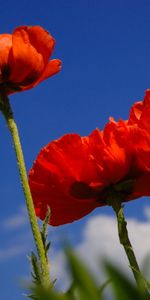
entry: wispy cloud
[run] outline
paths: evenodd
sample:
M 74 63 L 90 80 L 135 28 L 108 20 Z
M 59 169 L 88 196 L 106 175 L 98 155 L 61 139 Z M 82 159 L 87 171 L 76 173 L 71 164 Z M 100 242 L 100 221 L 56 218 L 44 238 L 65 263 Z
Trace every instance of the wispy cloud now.
M 12 246 L 7 248 L 1 249 L 0 250 L 0 263 L 6 262 L 8 260 L 19 255 L 26 253 L 27 249 L 26 249 L 25 245 L 15 245 L 17 246 Z
M 6 219 L 1 222 L 1 228 L 5 230 L 10 230 L 21 229 L 19 228 L 27 224 L 28 222 L 27 214 L 26 209 L 24 206 L 21 206 L 17 213 L 13 214 L 15 215 L 10 216 Z
M 20 207 L 16 213 L 12 215 L 1 221 L 0 228 L 0 229 L 3 234 L 4 238 L 2 246 L 0 248 L 0 263 L 2 263 L 8 261 L 12 258 L 17 257 L 30 251 L 32 243 L 31 242 L 31 231 L 27 230 L 29 229 L 28 223 L 29 224 L 26 210 L 25 206 L 20 206 Z
M 19 232 L 16 236 L 16 234 L 11 236 L 10 239 L 11 240 L 6 240 L 4 244 L 0 247 L 0 264 L 4 262 L 6 263 L 8 261 L 13 258 L 18 258 L 18 256 L 26 254 L 30 254 L 32 248 L 33 249 L 34 247 L 33 240 L 30 230 L 29 233 L 26 229 L 26 231 Z

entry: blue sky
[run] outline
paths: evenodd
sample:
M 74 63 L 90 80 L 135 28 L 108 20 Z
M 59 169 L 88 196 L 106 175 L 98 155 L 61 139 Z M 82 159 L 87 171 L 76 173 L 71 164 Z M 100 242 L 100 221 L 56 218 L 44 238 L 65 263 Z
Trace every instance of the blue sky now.
M 27 1 L 8 0 L 2 1 L 0 25 L 1 33 L 11 32 L 18 25 L 40 25 L 47 29 L 56 38 L 56 46 L 52 58 L 60 58 L 64 64 L 60 73 L 44 82 L 32 90 L 12 95 L 11 102 L 18 125 L 21 137 L 26 163 L 28 171 L 40 148 L 50 141 L 66 133 L 75 132 L 85 136 L 97 127 L 102 129 L 109 116 L 126 119 L 131 105 L 134 101 L 143 99 L 145 90 L 150 87 L 150 1 L 146 0 L 127 1 L 119 0 L 75 0 Z M 1 205 L 0 216 L 1 220 L 0 231 L 0 265 L 1 299 L 6 300 L 16 300 L 25 299 L 21 295 L 22 291 L 19 282 L 20 278 L 27 277 L 30 272 L 27 256 L 33 247 L 33 243 L 24 209 L 24 200 L 21 188 L 12 144 L 6 125 L 1 116 L 0 121 L 0 151 Z M 67 225 L 60 228 L 50 229 L 49 237 L 53 240 L 53 248 L 58 250 L 59 238 L 62 234 L 74 243 L 75 248 L 83 240 L 82 231 L 91 218 L 100 215 L 113 216 L 111 208 L 105 207 L 97 210 L 82 220 L 71 225 Z M 126 217 L 137 219 L 140 224 L 146 221 L 144 210 L 149 204 L 149 198 L 145 198 L 128 203 L 125 208 Z

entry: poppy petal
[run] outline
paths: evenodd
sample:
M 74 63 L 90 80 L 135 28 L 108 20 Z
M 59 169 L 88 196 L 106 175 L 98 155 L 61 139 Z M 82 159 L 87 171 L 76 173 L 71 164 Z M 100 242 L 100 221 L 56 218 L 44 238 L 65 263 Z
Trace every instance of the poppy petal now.
M 51 36 L 51 34 L 40 26 L 23 26 L 25 27 L 21 27 L 27 32 L 30 42 L 30 44 L 36 49 L 38 53 L 41 53 L 44 60 L 44 62 L 46 65 L 53 51 L 55 43 L 55 39 Z
M 35 86 L 44 80 L 45 80 L 53 75 L 54 75 L 60 71 L 61 69 L 61 64 L 62 64 L 60 60 L 58 59 L 52 59 L 54 60 L 50 60 L 47 65 L 44 71 L 41 75 L 39 79 L 32 85 Z
M 43 70 L 45 65 L 44 62 L 43 57 L 41 53 L 38 53 L 37 49 L 30 43 L 29 35 L 28 34 L 24 27 L 18 27 L 14 32 L 12 35 L 12 47 L 9 58 L 9 63 L 11 67 L 12 71 L 10 78 L 10 80 L 16 82 L 21 83 L 29 74 L 34 73 L 36 78 L 40 75 Z
M 2 85 L 4 84 L 8 94 L 10 94 L 30 89 L 49 77 L 59 72 L 61 68 L 61 61 L 58 59 L 56 59 L 49 61 L 49 59 L 53 51 L 55 43 L 54 39 L 48 31 L 39 26 L 20 26 L 15 29 L 12 35 L 8 34 L 0 34 L 0 58 L 1 56 L 0 65 L 0 82 Z
M 1 34 L 0 37 L 0 81 L 2 81 L 6 79 L 7 79 L 6 69 L 8 74 L 8 68 L 9 70 L 9 74 L 10 76 L 10 71 L 11 71 L 9 66 L 8 63 L 8 59 L 11 47 L 12 47 L 12 36 L 9 34 Z

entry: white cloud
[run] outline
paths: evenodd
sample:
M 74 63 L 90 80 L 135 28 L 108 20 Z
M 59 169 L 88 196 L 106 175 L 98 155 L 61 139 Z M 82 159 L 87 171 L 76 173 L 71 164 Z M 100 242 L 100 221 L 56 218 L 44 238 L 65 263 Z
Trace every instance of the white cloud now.
M 118 265 L 131 274 L 131 270 L 128 266 L 129 264 L 122 246 L 120 245 L 117 230 L 117 225 L 114 217 L 106 215 L 97 215 L 88 219 L 81 232 L 82 237 L 81 242 L 76 245 L 75 249 L 81 258 L 93 272 L 98 279 L 104 280 L 104 272 L 102 272 L 102 261 L 106 259 Z M 150 211 L 149 207 L 145 207 L 144 212 L 147 217 L 147 221 L 143 222 L 133 219 L 128 219 L 128 226 L 129 236 L 135 252 L 139 263 L 141 266 L 143 261 L 150 253 L 150 237 L 149 239 L 150 231 Z M 50 268 L 53 279 L 58 277 L 58 285 L 61 290 L 66 290 L 70 283 L 70 278 L 66 266 L 66 261 L 65 256 L 62 250 L 51 248 L 50 255 Z M 27 236 L 23 234 L 15 238 L 15 243 L 10 240 L 8 247 L 0 248 L 0 263 L 16 256 L 30 252 L 31 246 L 31 232 L 26 232 Z M 26 223 L 28 219 L 24 208 L 21 208 L 19 213 L 6 220 L 2 224 L 5 229 L 18 229 Z M 54 242 L 59 237 L 59 230 L 50 228 L 51 234 L 53 233 Z
M 50 271 L 52 279 L 53 280 L 57 279 L 56 285 L 59 289 L 64 291 L 68 289 L 70 285 L 71 279 L 69 274 L 66 269 L 66 258 L 64 253 L 62 252 L 64 251 L 60 251 L 56 253 L 50 253 Z
M 99 270 L 102 269 L 102 262 L 104 259 L 109 261 L 120 266 L 123 270 L 128 272 L 128 274 L 131 274 L 128 261 L 125 254 L 122 246 L 120 245 L 117 230 L 117 226 L 115 218 L 105 215 L 101 215 L 89 218 L 84 228 L 82 233 L 83 237 L 81 242 L 76 246 L 76 250 L 79 255 L 82 259 L 93 272 L 98 279 L 101 278 L 102 283 L 105 277 L 103 272 Z M 138 261 L 141 267 L 143 261 L 150 253 L 150 221 L 142 222 L 135 219 L 128 219 L 128 226 L 129 236 Z M 60 251 L 51 257 L 52 265 L 52 272 L 58 279 L 59 286 L 64 290 L 69 284 L 69 279 L 68 274 L 65 267 L 65 258 L 63 252 Z
M 146 206 L 144 208 L 144 212 L 145 216 L 149 222 L 150 220 L 150 206 Z

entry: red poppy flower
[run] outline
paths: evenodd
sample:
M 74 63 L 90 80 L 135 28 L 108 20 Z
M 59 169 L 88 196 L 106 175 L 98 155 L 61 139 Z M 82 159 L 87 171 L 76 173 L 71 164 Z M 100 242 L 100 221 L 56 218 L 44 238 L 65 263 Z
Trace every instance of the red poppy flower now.
M 44 220 L 47 209 L 47 204 L 51 209 L 51 215 L 50 224 L 54 226 L 71 222 L 81 218 L 89 213 L 97 207 L 107 205 L 110 197 L 112 194 L 124 202 L 143 196 L 150 195 L 150 125 L 150 91 L 147 91 L 144 101 L 133 105 L 130 115 L 129 120 L 125 121 L 121 120 L 116 123 L 111 117 L 109 122 L 105 127 L 103 131 L 96 129 L 88 137 L 81 137 L 76 134 L 68 134 L 50 143 L 41 150 L 32 168 L 29 173 L 29 182 L 37 216 Z
M 26 90 L 32 88 L 44 80 L 51 76 L 60 71 L 61 65 L 61 61 L 57 59 L 49 60 L 54 48 L 55 41 L 53 37 L 45 30 L 39 26 L 21 26 L 16 28 L 12 34 L 1 34 L 0 37 L 0 89 L 4 86 L 8 93 L 9 94 L 13 93 L 17 91 L 21 91 Z

